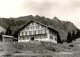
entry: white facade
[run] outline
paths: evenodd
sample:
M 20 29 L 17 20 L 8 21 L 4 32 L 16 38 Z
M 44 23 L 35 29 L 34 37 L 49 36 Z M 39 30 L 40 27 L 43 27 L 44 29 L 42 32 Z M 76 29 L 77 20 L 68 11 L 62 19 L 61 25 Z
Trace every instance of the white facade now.
M 57 36 L 53 33 L 51 33 L 47 27 L 42 25 L 35 22 L 32 22 L 29 24 L 19 32 L 18 37 L 18 42 L 26 42 L 31 41 L 32 38 L 35 42 L 35 40 L 41 41 L 52 42 L 57 43 Z

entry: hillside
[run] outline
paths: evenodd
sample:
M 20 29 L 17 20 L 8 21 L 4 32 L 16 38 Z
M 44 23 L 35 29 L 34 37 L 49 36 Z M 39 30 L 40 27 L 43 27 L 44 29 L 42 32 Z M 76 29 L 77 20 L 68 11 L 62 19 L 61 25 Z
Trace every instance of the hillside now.
M 45 42 L 40 42 L 36 41 L 34 42 L 20 43 L 6 43 L 0 42 L 0 57 L 80 57 L 80 42 L 75 42 L 77 41 L 70 43 L 66 43 L 66 42 L 62 44 L 57 43 L 59 44 L 57 44 Z
M 13 33 L 19 29 L 19 28 L 30 20 L 33 19 L 44 24 L 49 26 L 53 28 L 57 31 L 59 32 L 61 39 L 66 39 L 67 37 L 68 32 L 70 31 L 72 33 L 74 29 L 75 33 L 77 30 L 76 26 L 72 23 L 68 21 L 62 21 L 60 20 L 56 17 L 55 17 L 52 19 L 44 17 L 41 17 L 37 15 L 36 16 L 28 15 L 30 16 L 26 16 L 15 18 L 11 18 L 5 19 L 7 18 L 1 18 L 0 21 L 1 19 L 1 23 L 3 23 L 8 26 L 9 25 L 11 25 L 11 27 L 13 31 Z M 4 27 L 5 27 L 5 26 L 4 25 Z

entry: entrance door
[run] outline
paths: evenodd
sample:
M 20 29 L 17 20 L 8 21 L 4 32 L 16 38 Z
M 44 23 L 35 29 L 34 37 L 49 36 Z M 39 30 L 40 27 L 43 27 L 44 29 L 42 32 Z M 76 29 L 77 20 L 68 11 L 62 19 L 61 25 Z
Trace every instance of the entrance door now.
M 34 41 L 34 37 L 32 35 L 31 40 L 32 41 Z

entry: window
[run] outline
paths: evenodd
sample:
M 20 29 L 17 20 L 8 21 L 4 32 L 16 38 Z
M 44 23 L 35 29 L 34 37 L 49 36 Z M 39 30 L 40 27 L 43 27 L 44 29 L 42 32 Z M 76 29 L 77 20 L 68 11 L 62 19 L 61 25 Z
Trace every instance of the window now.
M 31 29 L 34 29 L 34 27 L 31 27 Z
M 43 35 L 45 32 L 45 30 L 42 30 Z
M 20 36 L 22 36 L 22 32 L 20 32 Z
M 32 27 L 29 28 L 32 29 Z
M 26 34 L 24 31 L 23 33 L 24 37 Z
M 29 32 L 27 32 L 27 35 L 29 35 Z
M 45 34 L 41 36 L 43 36 L 43 38 L 47 38 L 47 35 Z
M 36 26 L 36 29 L 39 29 L 39 26 Z
M 38 27 L 41 28 L 41 26 Z
M 18 40 L 23 40 L 23 37 L 22 37 Z
M 33 34 L 36 34 L 36 31 L 33 31 Z
M 34 30 L 34 27 L 33 28 Z
M 29 27 L 26 27 L 26 30 L 29 30 Z
M 23 40 L 25 40 L 25 37 L 23 37 Z
M 38 33 L 41 34 L 41 30 L 39 30 Z
M 22 31 L 22 35 L 23 37 L 23 33 Z
M 54 40 L 53 39 L 53 36 L 50 35 L 50 39 Z
M 48 33 L 48 30 L 47 30 L 44 32 Z
M 32 35 L 32 31 L 29 31 L 29 35 Z
M 36 31 L 36 34 L 38 34 L 38 31 Z
M 34 25 L 34 23 L 31 24 Z
M 34 35 L 34 32 L 32 30 L 32 35 Z
M 42 34 L 42 30 L 41 29 L 39 33 Z
M 38 30 L 38 34 L 42 34 L 42 30 Z
M 55 41 L 57 41 L 57 38 L 55 38 Z
M 47 37 L 46 33 L 44 37 L 47 38 Z
M 27 32 L 25 32 L 26 34 L 27 36 Z

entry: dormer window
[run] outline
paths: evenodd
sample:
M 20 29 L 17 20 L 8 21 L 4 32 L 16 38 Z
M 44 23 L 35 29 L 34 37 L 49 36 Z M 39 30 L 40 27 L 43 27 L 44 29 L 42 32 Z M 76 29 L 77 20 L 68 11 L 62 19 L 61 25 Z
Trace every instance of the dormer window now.
M 34 25 L 34 23 L 31 24 Z

